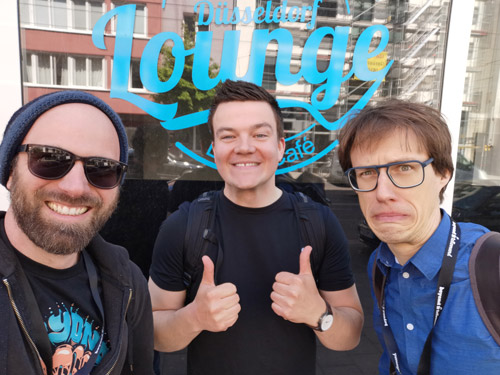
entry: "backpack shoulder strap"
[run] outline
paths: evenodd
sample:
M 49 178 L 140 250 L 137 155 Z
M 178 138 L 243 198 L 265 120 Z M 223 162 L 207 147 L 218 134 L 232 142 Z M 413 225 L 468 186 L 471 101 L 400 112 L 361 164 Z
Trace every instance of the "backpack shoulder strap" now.
M 470 256 L 469 265 L 469 269 L 471 285 L 476 305 L 482 319 L 488 330 L 499 346 L 500 344 L 500 306 L 499 302 L 500 290 L 500 233 L 494 232 L 488 232 L 479 238 L 473 248 Z
M 301 246 L 312 245 L 311 267 L 317 283 L 318 280 L 320 267 L 323 261 L 325 248 L 325 240 L 326 236 L 324 219 L 321 210 L 321 206 L 313 201 L 311 198 L 300 192 L 295 192 L 290 194 L 299 223 L 301 242 Z
M 378 250 L 377 251 L 377 255 L 374 260 L 372 270 L 372 282 L 374 294 L 375 295 L 378 306 L 380 308 L 382 303 L 381 299 L 382 295 L 382 288 L 384 275 L 383 274 L 379 267 L 377 266 Z
M 201 259 L 206 252 L 210 243 L 217 244 L 217 240 L 213 231 L 215 216 L 215 204 L 219 191 L 210 191 L 204 193 L 192 202 L 189 207 L 187 225 L 184 243 L 183 255 L 184 269 L 183 281 L 187 289 L 186 303 L 191 302 L 195 297 L 202 274 Z

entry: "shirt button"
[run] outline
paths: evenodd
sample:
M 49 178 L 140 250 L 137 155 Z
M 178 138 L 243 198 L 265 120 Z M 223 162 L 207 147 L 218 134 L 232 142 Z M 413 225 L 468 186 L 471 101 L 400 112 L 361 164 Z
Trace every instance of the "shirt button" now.
M 407 272 L 403 272 L 402 276 L 404 277 L 402 278 L 408 279 L 410 276 L 411 275 Z
M 409 322 L 406 326 L 406 328 L 410 331 L 414 330 L 414 325 L 410 323 Z

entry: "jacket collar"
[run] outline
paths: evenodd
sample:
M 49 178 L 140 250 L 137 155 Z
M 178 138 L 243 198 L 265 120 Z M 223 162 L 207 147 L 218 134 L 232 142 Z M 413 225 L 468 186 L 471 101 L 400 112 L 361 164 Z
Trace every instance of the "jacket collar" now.
M 127 251 L 122 247 L 106 242 L 98 233 L 90 242 L 86 249 L 91 256 L 97 267 L 100 273 L 110 276 L 124 286 L 129 286 L 129 259 Z M 6 243 L 0 236 L 0 241 L 3 241 L 4 246 L 0 246 L 0 259 L 3 259 L 0 263 L 0 276 L 8 276 L 12 274 L 16 271 L 16 267 L 20 267 L 16 254 L 12 250 L 12 244 Z M 0 210 L 0 223 L 5 219 L 5 212 Z M 0 230 L 5 231 L 3 226 Z

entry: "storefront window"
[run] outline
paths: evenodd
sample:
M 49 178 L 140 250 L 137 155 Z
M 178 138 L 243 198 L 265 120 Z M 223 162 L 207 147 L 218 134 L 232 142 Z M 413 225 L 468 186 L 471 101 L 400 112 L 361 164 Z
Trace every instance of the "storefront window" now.
M 133 39 L 126 88 L 154 104 L 178 104 L 174 119 L 188 117 L 208 108 L 215 84 L 224 76 L 251 80 L 262 85 L 277 97 L 280 102 L 290 103 L 283 108 L 286 126 L 286 137 L 291 139 L 302 133 L 302 140 L 313 142 L 309 153 L 299 152 L 294 142 L 288 142 L 285 157 L 281 165 L 282 172 L 297 175 L 302 173 L 319 174 L 332 184 L 338 183 L 334 147 L 337 126 L 332 125 L 361 101 L 374 102 L 390 97 L 397 97 L 439 106 L 448 6 L 448 1 L 396 1 L 380 2 L 371 0 L 331 1 L 289 1 L 284 10 L 281 1 L 271 2 L 269 15 L 255 18 L 256 22 L 231 22 L 229 15 L 236 9 L 242 18 L 247 7 L 252 17 L 258 8 L 265 12 L 268 1 L 211 2 L 212 6 L 196 7 L 197 1 L 168 1 L 164 10 L 161 0 L 127 2 L 117 1 L 103 2 L 84 0 L 20 0 L 21 20 L 23 31 L 23 66 L 25 89 L 37 96 L 36 87 L 54 88 L 67 87 L 92 90 L 99 87 L 101 97 L 109 99 L 116 55 L 112 48 L 101 50 L 94 45 L 88 33 L 105 13 L 134 6 Z M 178 178 L 191 170 L 213 164 L 209 138 L 201 123 L 171 128 L 129 100 L 120 110 L 133 134 L 166 133 L 164 138 L 141 136 L 133 138 L 134 151 L 169 155 L 164 163 L 157 163 L 154 170 L 148 166 L 137 166 L 131 169 L 149 172 L 137 174 L 139 178 L 164 179 Z M 212 33 L 208 56 L 185 55 L 183 67 L 171 41 L 167 41 L 159 54 L 157 72 L 160 82 L 169 83 L 166 92 L 150 84 L 141 74 L 141 65 L 145 59 L 143 52 L 150 39 L 163 32 L 175 33 L 183 39 L 185 50 L 195 48 L 203 32 Z M 383 79 L 357 77 L 353 63 L 357 45 L 368 41 L 371 52 L 383 44 L 379 54 L 363 62 L 374 74 L 392 64 Z M 193 78 L 194 63 L 202 58 L 209 59 L 201 78 L 208 74 L 210 84 L 200 88 Z M 115 14 L 104 27 L 105 38 L 115 38 L 120 16 Z M 170 84 L 174 68 L 183 72 L 177 85 Z M 317 49 L 311 48 L 311 38 L 322 32 Z M 136 156 L 133 162 L 145 162 L 149 155 Z M 283 14 L 280 19 L 273 20 L 273 11 Z M 480 91 L 476 90 L 472 96 L 477 102 Z M 138 129 L 150 126 L 156 127 L 155 131 Z M 311 74 L 315 69 L 319 75 L 313 79 Z M 235 40 L 236 45 L 231 46 L 227 39 Z M 71 35 L 58 30 L 72 30 Z M 370 35 L 373 26 L 379 30 Z M 483 18 L 478 10 L 478 23 Z M 311 111 L 315 105 L 319 112 Z
M 498 46 L 500 42 L 498 31 L 500 10 L 500 4 L 481 1 L 475 1 L 472 30 L 470 38 L 466 77 L 464 88 L 460 133 L 455 177 L 456 181 L 454 195 L 453 214 L 458 221 L 470 221 L 484 225 L 492 230 L 500 231 L 500 152 L 500 106 L 497 99 L 500 89 L 500 55 Z

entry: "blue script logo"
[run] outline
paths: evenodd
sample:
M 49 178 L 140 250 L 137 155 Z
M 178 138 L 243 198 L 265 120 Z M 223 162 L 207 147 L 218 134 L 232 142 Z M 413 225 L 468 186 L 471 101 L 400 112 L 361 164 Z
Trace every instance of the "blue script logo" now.
M 248 68 L 245 76 L 237 76 L 238 48 L 241 36 L 239 30 L 229 30 L 225 32 L 220 67 L 216 77 L 209 77 L 209 70 L 213 33 L 209 31 L 197 32 L 194 48 L 186 50 L 182 38 L 174 32 L 161 32 L 150 39 L 143 52 L 140 64 L 140 78 L 144 87 L 154 93 L 163 93 L 174 89 L 182 76 L 186 57 L 193 55 L 192 82 L 200 90 L 209 90 L 225 79 L 243 80 L 262 85 L 267 45 L 271 42 L 278 44 L 275 69 L 276 81 L 285 86 L 294 85 L 302 79 L 317 88 L 311 93 L 310 103 L 292 99 L 277 99 L 281 108 L 302 108 L 310 113 L 316 122 L 300 133 L 286 139 L 287 151 L 280 167 L 287 161 L 296 163 L 291 166 L 279 168 L 277 174 L 285 173 L 305 166 L 323 157 L 337 145 L 335 141 L 321 150 L 316 150 L 311 141 L 307 139 L 307 133 L 318 124 L 330 131 L 338 130 L 352 112 L 363 108 L 372 97 L 391 67 L 392 61 L 379 71 L 370 71 L 367 61 L 383 52 L 389 41 L 389 31 L 385 25 L 372 25 L 361 33 L 354 48 L 350 70 L 344 76 L 344 68 L 351 27 L 345 26 L 314 28 L 318 9 L 322 0 L 314 0 L 313 5 L 300 7 L 287 7 L 287 0 L 273 10 L 269 0 L 265 7 L 228 9 L 227 2 L 218 2 L 217 8 L 210 1 L 201 0 L 193 8 L 200 25 L 217 24 L 259 23 L 302 22 L 311 32 L 303 47 L 299 72 L 291 73 L 291 66 L 294 37 L 291 32 L 284 28 L 268 29 L 255 29 L 253 33 Z M 128 101 L 161 121 L 164 128 L 172 131 L 197 126 L 207 122 L 208 110 L 176 117 L 178 103 L 164 104 L 153 102 L 128 91 L 128 84 L 131 58 L 136 5 L 123 5 L 108 12 L 99 19 L 93 30 L 93 43 L 100 49 L 106 50 L 104 41 L 105 27 L 112 18 L 116 17 L 116 35 L 110 97 Z M 368 89 L 354 106 L 340 118 L 331 123 L 319 112 L 332 108 L 338 101 L 342 83 L 354 76 L 361 81 L 372 82 Z M 161 81 L 158 76 L 158 61 L 162 47 L 168 41 L 171 45 L 175 62 L 171 77 L 166 81 Z M 333 39 L 328 67 L 320 73 L 316 64 L 321 42 L 327 37 Z M 216 168 L 213 158 L 208 152 L 206 157 L 201 157 L 178 142 L 176 147 L 205 165 Z M 371 41 L 378 41 L 377 47 L 370 49 Z M 349 14 L 349 7 L 346 0 L 346 8 Z

